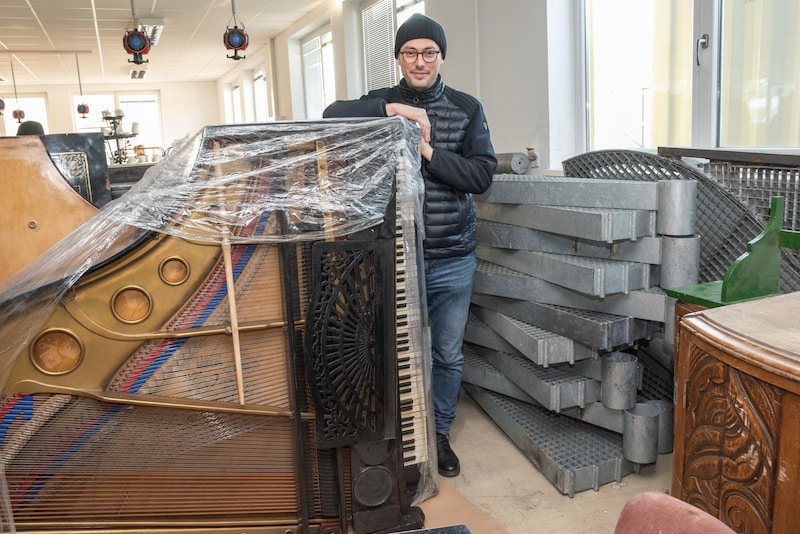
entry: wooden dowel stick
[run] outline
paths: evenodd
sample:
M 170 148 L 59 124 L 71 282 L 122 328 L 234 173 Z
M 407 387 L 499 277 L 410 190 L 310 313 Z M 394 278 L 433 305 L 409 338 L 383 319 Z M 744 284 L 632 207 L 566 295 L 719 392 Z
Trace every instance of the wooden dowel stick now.
M 223 238 L 222 247 L 224 261 L 229 307 L 234 354 L 234 359 L 239 400 L 240 404 L 244 405 L 245 403 L 241 354 L 241 348 L 238 324 L 238 317 L 234 284 L 231 250 L 231 245 L 227 236 Z

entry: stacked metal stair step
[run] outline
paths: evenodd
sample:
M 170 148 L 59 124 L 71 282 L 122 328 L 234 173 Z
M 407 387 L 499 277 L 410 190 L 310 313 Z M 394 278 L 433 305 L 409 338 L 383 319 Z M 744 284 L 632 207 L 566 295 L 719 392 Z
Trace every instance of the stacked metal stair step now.
M 618 240 L 631 239 L 652 235 L 654 223 L 653 213 L 642 210 L 619 210 L 595 208 L 579 208 L 516 205 L 512 207 L 482 204 L 477 207 L 478 217 L 487 220 L 510 224 L 523 225 L 536 229 L 557 233 L 561 231 L 567 231 L 569 235 L 591 240 L 610 243 Z
M 603 484 L 621 481 L 622 477 L 639 470 L 641 464 L 627 459 L 625 453 L 624 412 L 607 409 L 599 402 L 588 403 L 584 408 L 568 408 L 559 414 L 541 405 L 500 371 L 477 354 L 468 344 L 465 349 L 464 389 L 492 418 L 542 472 L 560 492 L 571 497 L 578 492 L 590 489 L 596 490 Z M 661 440 L 651 445 L 663 452 L 671 450 L 672 401 L 658 400 L 640 403 L 648 409 L 646 420 L 657 425 Z M 641 434 L 653 433 L 652 428 L 633 428 Z
M 670 310 L 668 295 L 659 287 L 652 287 L 623 294 L 608 295 L 601 300 L 587 296 L 550 282 L 488 261 L 478 259 L 474 287 L 474 292 L 502 297 L 515 298 L 520 295 L 535 295 L 538 303 L 555 305 L 631 317 L 664 323 Z
M 620 347 L 631 346 L 637 341 L 648 338 L 653 332 L 650 322 L 629 317 L 599 312 L 548 304 L 516 298 L 504 297 L 479 293 L 474 293 L 472 299 L 474 305 L 493 310 L 532 324 L 549 331 L 570 338 L 579 343 L 598 350 L 610 351 Z
M 546 330 L 488 308 L 472 306 L 468 326 L 464 339 L 478 345 L 508 353 L 519 351 L 535 364 L 546 367 L 554 363 L 573 363 L 579 360 L 598 357 L 598 352 L 567 337 Z
M 600 485 L 615 481 L 619 482 L 624 476 L 633 472 L 636 466 L 622 457 L 622 437 L 612 432 L 604 431 L 585 423 L 556 415 L 544 408 L 528 403 L 518 401 L 487 389 L 465 384 L 464 388 L 530 459 L 561 493 L 572 496 L 577 492 L 589 489 L 598 489 Z
M 659 284 L 697 277 L 698 239 L 694 233 L 692 215 L 695 184 L 689 181 L 674 183 L 510 175 L 497 175 L 489 192 L 476 197 L 478 217 L 478 260 L 470 320 L 465 333 L 465 389 L 562 493 L 569 495 L 617 480 L 671 450 L 672 398 L 671 363 L 648 357 L 638 358 L 641 348 L 653 342 L 663 348 L 673 304 Z

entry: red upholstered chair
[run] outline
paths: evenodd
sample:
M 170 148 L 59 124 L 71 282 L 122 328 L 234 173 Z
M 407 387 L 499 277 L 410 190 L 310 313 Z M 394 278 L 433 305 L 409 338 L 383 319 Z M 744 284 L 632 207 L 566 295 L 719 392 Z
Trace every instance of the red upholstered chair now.
M 614 534 L 736 534 L 733 530 L 718 519 L 698 508 L 667 494 L 653 491 L 639 494 L 629 499 L 623 507 L 614 530 Z

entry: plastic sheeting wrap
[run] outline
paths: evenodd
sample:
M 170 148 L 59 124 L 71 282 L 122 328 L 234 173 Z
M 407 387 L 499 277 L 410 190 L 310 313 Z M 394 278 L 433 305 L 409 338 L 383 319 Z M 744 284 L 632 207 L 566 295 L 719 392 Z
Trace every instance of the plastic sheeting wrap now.
M 31 343 L 55 311 L 69 302 L 82 278 L 116 260 L 137 243 L 164 235 L 211 245 L 210 250 L 246 244 L 267 244 L 331 241 L 379 226 L 397 203 L 397 226 L 407 230 L 405 248 L 414 247 L 419 236 L 423 183 L 419 168 L 419 129 L 402 118 L 337 121 L 295 122 L 208 127 L 174 147 L 163 161 L 149 170 L 129 192 L 107 205 L 68 236 L 8 280 L 0 293 L 0 379 L 5 397 L 17 393 L 9 390 L 9 377 L 17 359 L 29 357 Z M 432 450 L 427 471 L 420 480 L 415 503 L 427 498 L 436 492 Z M 405 287 L 408 299 L 425 316 L 419 300 L 423 287 Z M 429 348 L 425 348 L 423 369 L 428 373 Z M 428 332 L 412 332 L 412 337 L 425 338 Z M 422 275 L 414 281 L 424 283 Z
M 169 234 L 186 239 L 214 243 L 270 243 L 319 240 L 345 236 L 380 223 L 394 192 L 394 174 L 400 161 L 405 160 L 408 180 L 398 195 L 402 202 L 420 203 L 424 185 L 419 170 L 418 130 L 402 119 L 377 119 L 361 121 L 290 122 L 270 124 L 208 127 L 171 150 L 167 158 L 149 170 L 129 192 L 94 215 L 69 236 L 7 280 L 0 292 L 0 325 L 36 309 L 37 315 L 50 313 L 42 303 L 54 305 L 84 273 L 118 253 L 121 241 L 123 247 L 148 231 Z M 35 330 L 35 317 L 27 316 L 20 330 L 1 329 L 0 362 L 31 340 L 24 330 Z M 325 180 L 292 180 L 298 169 L 327 160 L 338 164 Z M 279 229 L 273 219 L 258 233 L 243 231 L 264 213 L 285 212 L 291 226 Z M 262 174 L 280 177 L 287 187 L 276 187 L 256 196 L 250 189 L 251 180 Z M 299 152 L 304 143 L 326 143 L 318 152 Z M 234 139 L 245 139 L 262 130 L 270 133 L 255 141 L 230 143 Z M 421 207 L 412 212 L 421 217 Z M 35 303 L 26 298 L 35 294 Z

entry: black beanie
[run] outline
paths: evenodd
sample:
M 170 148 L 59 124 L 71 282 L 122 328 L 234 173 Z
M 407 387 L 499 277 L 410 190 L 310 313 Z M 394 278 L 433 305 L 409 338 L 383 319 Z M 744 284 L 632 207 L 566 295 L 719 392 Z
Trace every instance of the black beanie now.
M 401 47 L 407 42 L 411 40 L 423 38 L 434 40 L 439 45 L 443 59 L 445 58 L 447 45 L 446 40 L 445 33 L 441 25 L 432 19 L 424 15 L 418 13 L 413 15 L 400 26 L 397 32 L 395 40 L 395 59 L 399 56 Z

